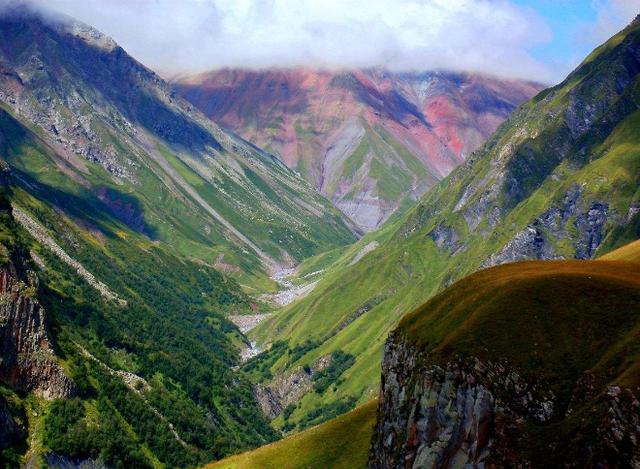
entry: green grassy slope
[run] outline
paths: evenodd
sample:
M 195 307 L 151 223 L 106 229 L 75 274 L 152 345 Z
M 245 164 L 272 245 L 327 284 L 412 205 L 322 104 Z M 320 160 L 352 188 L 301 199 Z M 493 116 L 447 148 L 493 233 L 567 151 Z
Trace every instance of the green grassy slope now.
M 206 466 L 207 469 L 319 469 L 323 468 L 346 469 L 366 468 L 371 432 L 375 422 L 376 401 L 372 401 L 351 412 L 295 435 L 246 453 L 240 454 Z
M 640 25 L 637 21 L 599 49 L 560 85 L 545 91 L 521 107 L 470 160 L 435 187 L 405 216 L 386 225 L 380 235 L 381 245 L 351 266 L 345 256 L 327 269 L 313 293 L 259 325 L 251 334 L 262 344 L 278 340 L 289 340 L 289 348 L 308 343 L 307 352 L 292 361 L 287 355 L 272 365 L 272 373 L 311 363 L 326 354 L 340 350 L 355 356 L 355 364 L 344 372 L 338 384 L 322 394 L 310 393 L 300 402 L 289 420 L 294 423 L 312 411 L 350 397 L 362 403 L 375 395 L 379 377 L 378 368 L 384 340 L 402 316 L 457 279 L 493 263 L 530 258 L 585 258 L 601 255 L 637 237 L 639 215 L 633 209 L 640 201 L 640 111 L 640 82 L 637 59 L 633 54 L 640 42 Z M 352 257 L 369 242 L 364 238 L 345 252 Z

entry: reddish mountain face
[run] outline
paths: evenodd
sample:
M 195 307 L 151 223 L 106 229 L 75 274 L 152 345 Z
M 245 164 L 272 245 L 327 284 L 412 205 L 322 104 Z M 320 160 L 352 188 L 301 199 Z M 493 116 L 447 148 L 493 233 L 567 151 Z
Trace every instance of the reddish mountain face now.
M 536 94 L 543 87 L 536 83 L 501 79 L 477 74 L 436 72 L 414 73 L 394 73 L 378 70 L 364 70 L 337 72 L 297 69 L 263 71 L 221 70 L 183 79 L 176 83 L 178 91 L 213 120 L 280 157 L 287 166 L 296 170 L 346 214 L 364 231 L 375 229 L 400 207 L 405 207 L 458 165 L 488 137 L 516 106 Z

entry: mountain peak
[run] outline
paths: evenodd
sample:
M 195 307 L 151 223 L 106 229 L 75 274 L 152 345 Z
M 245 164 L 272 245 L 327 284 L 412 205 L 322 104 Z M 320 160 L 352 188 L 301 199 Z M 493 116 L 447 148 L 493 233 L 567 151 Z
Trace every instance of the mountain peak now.
M 541 90 L 539 84 L 475 74 L 434 71 L 396 73 L 379 68 L 332 71 L 319 69 L 288 68 L 262 70 L 224 69 L 181 79 L 176 85 L 181 94 L 213 120 L 277 154 L 286 165 L 297 171 L 366 232 L 381 226 L 398 208 L 407 206 L 458 165 L 490 135 L 515 107 Z
M 0 10 L 0 18 L 11 22 L 15 22 L 19 21 L 30 25 L 40 24 L 53 29 L 60 33 L 65 33 L 70 34 L 84 40 L 87 44 L 107 51 L 111 51 L 118 47 L 118 44 L 110 37 L 95 28 L 84 23 L 68 15 L 49 9 L 36 7 L 29 3 L 19 1 L 9 4 Z

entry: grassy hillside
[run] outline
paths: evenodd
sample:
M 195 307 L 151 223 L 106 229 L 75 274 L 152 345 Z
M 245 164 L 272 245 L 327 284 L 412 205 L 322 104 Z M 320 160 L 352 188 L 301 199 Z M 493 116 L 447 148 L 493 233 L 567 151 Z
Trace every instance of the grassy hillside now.
M 366 467 L 371 432 L 375 422 L 376 401 L 372 401 L 344 415 L 279 441 L 239 455 L 205 466 L 208 469 L 314 469 L 328 468 L 337 469 L 354 469 Z
M 604 255 L 600 259 L 604 260 L 608 260 L 612 261 L 617 260 L 635 262 L 640 262 L 640 239 L 631 243 L 621 247 L 611 252 Z
M 311 364 L 321 356 L 339 351 L 353 355 L 356 360 L 325 393 L 307 393 L 289 417 L 290 427 L 310 413 L 349 398 L 361 404 L 375 395 L 379 378 L 378 368 L 385 339 L 401 317 L 456 280 L 483 267 L 523 259 L 593 258 L 637 238 L 640 173 L 640 84 L 638 60 L 634 53 L 640 43 L 640 22 L 635 22 L 600 48 L 560 85 L 545 91 L 518 109 L 480 150 L 432 190 L 406 216 L 389 222 L 378 235 L 381 244 L 357 261 L 356 255 L 371 239 L 364 238 L 348 249 L 336 263 L 327 267 L 319 283 L 310 295 L 280 312 L 251 331 L 260 344 L 287 339 L 289 349 L 302 349 L 305 353 L 285 355 L 270 366 L 272 374 Z M 280 416 L 275 424 L 285 425 Z

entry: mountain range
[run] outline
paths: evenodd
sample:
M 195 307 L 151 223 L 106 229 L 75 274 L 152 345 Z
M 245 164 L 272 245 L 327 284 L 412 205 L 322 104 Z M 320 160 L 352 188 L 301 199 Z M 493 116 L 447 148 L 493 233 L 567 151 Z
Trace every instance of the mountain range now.
M 56 169 L 47 177 L 59 179 L 48 184 L 57 189 L 84 191 L 100 204 L 100 209 L 150 239 L 169 242 L 187 255 L 243 273 L 257 272 L 290 265 L 315 252 L 354 240 L 353 225 L 310 187 L 273 156 L 216 126 L 180 97 L 154 73 L 133 59 L 111 39 L 92 28 L 62 17 L 42 21 L 32 19 L 27 10 L 5 18 L 2 27 L 0 99 L 4 102 L 3 117 L 31 128 L 51 147 L 51 158 L 36 165 L 24 160 L 22 167 L 17 161 L 12 165 L 34 179 L 36 169 L 45 174 L 43 164 Z
M 20 7 L 0 13 L 0 465 L 10 467 L 198 467 L 214 460 L 213 467 L 552 467 L 636 467 L 640 462 L 638 351 L 640 196 L 640 17 L 591 53 L 562 83 L 537 93 L 540 85 L 467 73 L 394 73 L 378 70 L 331 72 L 296 69 L 255 72 L 226 70 L 168 83 L 131 57 L 109 37 L 73 19 Z
M 375 69 L 344 71 L 293 69 L 258 71 L 227 69 L 176 79 L 177 91 L 214 121 L 275 154 L 289 167 L 297 172 L 352 220 L 364 233 L 376 229 L 400 208 L 405 209 L 462 162 L 487 139 L 513 109 L 542 89 L 541 84 L 468 73 L 434 72 L 412 73 L 395 73 Z

